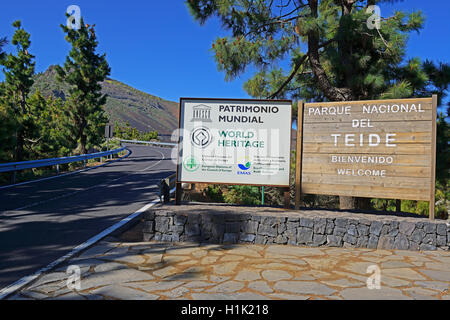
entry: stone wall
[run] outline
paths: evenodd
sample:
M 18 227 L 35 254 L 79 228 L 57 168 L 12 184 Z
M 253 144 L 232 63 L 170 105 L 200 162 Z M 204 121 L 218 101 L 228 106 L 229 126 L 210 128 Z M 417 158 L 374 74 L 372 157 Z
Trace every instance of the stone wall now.
M 289 211 L 271 208 L 255 208 L 231 206 L 207 205 L 185 205 L 181 206 L 165 206 L 145 213 L 141 224 L 144 241 L 152 240 L 161 241 L 182 242 L 189 241 L 232 244 L 237 243 L 276 244 L 282 244 L 316 246 L 357 247 L 378 249 L 423 250 L 435 250 L 439 249 L 448 250 L 450 246 L 450 224 L 443 220 L 433 222 L 423 218 L 413 218 L 393 216 L 317 210 L 297 211 Z

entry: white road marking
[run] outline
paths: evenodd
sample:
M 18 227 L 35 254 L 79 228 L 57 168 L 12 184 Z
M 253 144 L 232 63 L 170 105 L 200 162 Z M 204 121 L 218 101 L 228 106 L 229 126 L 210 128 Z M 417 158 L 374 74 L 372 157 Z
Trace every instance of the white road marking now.
M 78 253 L 88 248 L 107 236 L 124 225 L 128 222 L 139 216 L 159 202 L 161 200 L 156 199 L 121 221 L 108 228 L 99 234 L 91 238 L 85 242 L 79 245 L 67 254 L 54 261 L 45 267 L 39 270 L 33 274 L 22 278 L 10 285 L 0 290 L 0 300 L 2 300 L 14 293 L 38 278 L 44 273 L 49 271 L 54 268 L 58 265 L 62 263 L 71 258 Z M 172 194 L 175 190 L 175 188 L 170 191 Z

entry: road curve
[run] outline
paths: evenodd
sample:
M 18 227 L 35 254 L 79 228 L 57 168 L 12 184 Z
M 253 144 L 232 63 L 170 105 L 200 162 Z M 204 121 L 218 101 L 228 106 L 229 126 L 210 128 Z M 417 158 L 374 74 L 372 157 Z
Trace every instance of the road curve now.
M 91 170 L 58 178 L 0 190 L 0 290 L 23 277 L 31 274 L 71 251 L 75 247 L 131 214 L 158 197 L 157 182 L 175 172 L 175 165 L 171 159 L 171 149 L 153 147 L 129 145 L 130 154 L 128 158 Z

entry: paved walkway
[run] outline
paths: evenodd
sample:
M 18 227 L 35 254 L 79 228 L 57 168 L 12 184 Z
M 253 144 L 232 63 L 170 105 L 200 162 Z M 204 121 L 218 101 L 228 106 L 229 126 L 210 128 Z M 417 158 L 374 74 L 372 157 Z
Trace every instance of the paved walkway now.
M 204 245 L 188 243 L 168 244 L 151 242 L 141 243 L 120 243 L 103 241 L 54 271 L 43 276 L 10 299 L 194 299 L 198 300 L 215 299 L 301 299 L 450 299 L 450 251 L 423 252 L 340 248 L 315 248 L 269 245 Z M 67 265 L 78 265 L 81 273 L 81 289 L 74 292 L 67 287 Z M 366 268 L 376 264 L 381 270 L 381 289 L 368 289 L 367 280 L 370 275 Z

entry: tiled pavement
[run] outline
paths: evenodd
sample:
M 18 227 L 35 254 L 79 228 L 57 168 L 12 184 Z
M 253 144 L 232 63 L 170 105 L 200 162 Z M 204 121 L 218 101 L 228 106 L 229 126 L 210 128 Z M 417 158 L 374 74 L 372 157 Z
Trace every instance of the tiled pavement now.
M 169 244 L 152 242 L 140 243 L 123 243 L 103 241 L 54 271 L 43 276 L 10 299 L 192 299 L 200 300 L 213 299 L 300 299 L 435 299 L 450 300 L 450 251 L 435 251 L 423 252 L 324 247 L 320 248 L 268 245 L 214 245 L 189 243 Z M 78 265 L 81 271 L 81 289 L 73 291 L 67 287 L 67 269 L 68 265 Z M 368 277 L 367 268 L 375 264 L 381 269 L 381 288 L 369 290 L 366 283 Z

